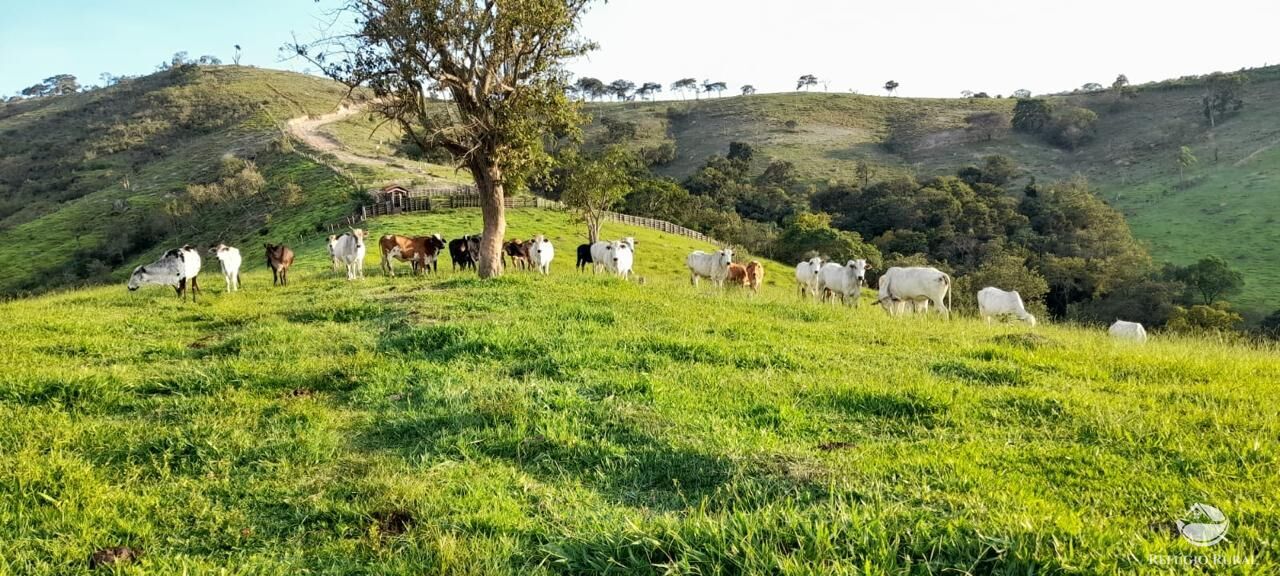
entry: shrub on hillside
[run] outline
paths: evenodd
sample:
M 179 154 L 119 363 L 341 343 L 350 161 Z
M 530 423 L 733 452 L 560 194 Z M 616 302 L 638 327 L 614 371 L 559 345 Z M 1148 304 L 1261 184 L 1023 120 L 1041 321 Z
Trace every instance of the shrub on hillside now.
M 836 262 L 841 263 L 851 259 L 865 258 L 877 269 L 882 263 L 881 252 L 873 245 L 863 242 L 862 237 L 855 232 L 842 231 L 831 227 L 831 219 L 829 215 L 821 213 L 804 213 L 795 217 L 782 231 L 778 237 L 772 252 L 785 263 L 798 262 L 815 254 Z
M 1185 334 L 1221 333 L 1235 330 L 1242 322 L 1241 315 L 1232 311 L 1226 303 L 1220 302 L 1211 305 L 1194 305 L 1188 308 L 1179 306 L 1174 308 L 1166 326 L 1169 330 Z

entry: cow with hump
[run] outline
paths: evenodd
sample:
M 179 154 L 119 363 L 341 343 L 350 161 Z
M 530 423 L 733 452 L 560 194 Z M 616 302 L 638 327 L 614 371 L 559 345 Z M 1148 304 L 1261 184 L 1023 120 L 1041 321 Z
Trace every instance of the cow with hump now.
M 985 287 L 977 293 L 977 298 L 980 317 L 989 323 L 995 318 L 1000 318 L 1006 316 L 1012 316 L 1034 327 L 1037 322 L 1035 317 L 1026 311 L 1018 291 L 1007 291 L 994 287 Z
M 799 263 L 796 267 L 796 278 L 799 294 L 802 299 L 807 296 L 812 297 L 817 297 L 818 293 L 819 276 L 823 263 L 822 258 L 818 256 L 814 256 L 808 260 Z
M 188 244 L 180 248 L 169 250 L 159 259 L 153 263 L 135 268 L 127 285 L 130 291 L 135 291 L 143 285 L 152 284 L 172 286 L 179 297 L 185 300 L 186 287 L 190 283 L 192 299 L 194 303 L 199 292 L 198 277 L 202 262 L 198 251 Z
M 240 282 L 240 276 L 239 272 L 242 264 L 242 257 L 240 251 L 236 248 L 220 243 L 209 250 L 219 260 L 223 274 L 227 292 L 235 292 L 239 290 Z
M 686 265 L 690 271 L 691 284 L 697 286 L 700 278 L 709 278 L 717 287 L 722 287 L 728 274 L 729 267 L 732 262 L 733 250 L 727 247 L 712 253 L 707 253 L 700 250 L 693 251 L 686 259 Z
M 590 260 L 596 272 L 602 268 L 608 272 L 626 279 L 630 274 L 634 261 L 635 241 L 634 237 L 627 237 L 620 240 L 610 241 L 599 241 L 590 245 L 589 250 Z M 581 254 L 579 254 L 579 265 L 583 265 Z
M 952 282 L 950 275 L 931 267 L 890 267 L 879 280 L 878 303 L 893 317 L 901 314 L 903 305 L 910 303 L 914 308 L 920 300 L 931 304 L 945 317 L 949 318 L 949 305 Z
M 544 275 L 549 274 L 549 268 L 554 256 L 554 248 L 551 242 L 543 235 L 539 234 L 529 241 L 528 249 L 530 264 L 533 269 Z
M 348 280 L 363 279 L 363 266 L 366 253 L 366 247 L 365 243 L 366 231 L 358 228 L 353 228 L 338 239 L 335 250 L 339 258 L 346 267 Z
M 1121 340 L 1125 340 L 1144 344 L 1147 340 L 1147 335 L 1145 329 L 1142 324 L 1135 322 L 1120 320 L 1116 320 L 1110 327 L 1108 331 L 1111 337 Z
M 832 300 L 838 295 L 843 304 L 858 307 L 862 288 L 866 281 L 867 260 L 863 259 L 850 260 L 843 266 L 833 262 L 826 263 L 819 271 L 818 290 L 822 296 L 823 301 Z

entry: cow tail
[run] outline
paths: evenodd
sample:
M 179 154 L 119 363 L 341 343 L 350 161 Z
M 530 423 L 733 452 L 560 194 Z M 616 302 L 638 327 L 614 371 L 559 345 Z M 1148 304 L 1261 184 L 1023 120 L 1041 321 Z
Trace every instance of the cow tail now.
M 947 292 L 945 296 L 946 297 L 948 314 L 949 315 L 952 309 L 953 304 L 952 303 L 953 285 L 952 278 L 944 273 L 944 277 L 947 282 Z

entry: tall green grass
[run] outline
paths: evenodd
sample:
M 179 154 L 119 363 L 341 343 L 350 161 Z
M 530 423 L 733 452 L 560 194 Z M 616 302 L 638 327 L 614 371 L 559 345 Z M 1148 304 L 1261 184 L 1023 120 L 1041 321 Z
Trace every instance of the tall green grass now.
M 866 300 L 856 309 L 796 301 L 786 267 L 769 263 L 769 281 L 760 295 L 688 285 L 681 261 L 696 241 L 609 224 L 604 236 L 636 235 L 639 283 L 573 271 L 573 250 L 585 227 L 559 212 L 512 211 L 509 236 L 549 235 L 558 252 L 550 277 L 515 272 L 487 282 L 466 273 L 384 279 L 370 254 L 368 279 L 350 283 L 329 271 L 321 239 L 302 246 L 290 287 L 275 288 L 249 245 L 243 292 L 228 295 L 207 265 L 201 302 L 183 304 L 165 287 L 129 293 L 119 284 L 0 304 L 6 327 L 0 357 L 0 571 L 17 574 L 86 574 L 92 551 L 121 544 L 142 552 L 122 573 L 347 574 L 650 574 L 1114 573 L 1163 571 L 1148 555 L 1233 554 L 1253 561 L 1221 572 L 1270 574 L 1280 568 L 1272 543 L 1278 532 L 1280 361 L 1273 350 L 1158 336 L 1145 346 L 1117 344 L 1100 332 L 1057 326 L 987 325 L 972 319 L 888 318 Z M 1194 548 L 1170 532 L 1171 523 L 1195 501 L 1217 505 L 1232 521 L 1228 540 L 1209 550 Z M 373 232 L 467 234 L 480 228 L 478 211 L 380 219 Z

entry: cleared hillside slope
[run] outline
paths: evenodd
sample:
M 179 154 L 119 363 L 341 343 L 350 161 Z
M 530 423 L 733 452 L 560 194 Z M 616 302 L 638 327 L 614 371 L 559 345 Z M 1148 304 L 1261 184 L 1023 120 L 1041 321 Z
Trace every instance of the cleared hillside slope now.
M 1204 87 L 1194 80 L 1139 87 L 1137 99 L 1119 101 L 1109 93 L 1053 97 L 1060 102 L 1087 107 L 1100 115 L 1095 141 L 1071 153 L 1035 137 L 1012 133 L 987 141 L 981 132 L 970 129 L 964 118 L 983 111 L 1012 112 L 1013 99 L 914 99 L 842 94 L 794 93 L 679 101 L 591 104 L 587 109 L 597 120 L 587 133 L 597 138 L 605 132 L 601 118 L 634 122 L 638 137 L 629 145 L 639 148 L 674 142 L 678 157 L 657 171 L 679 179 L 689 175 L 713 155 L 726 153 L 731 141 L 749 142 L 766 156 L 795 163 L 801 174 L 820 187 L 831 181 L 854 182 L 857 162 L 863 159 L 876 167 L 875 180 L 913 173 L 919 177 L 950 173 L 994 153 L 1013 157 L 1025 170 L 1025 176 L 1047 181 L 1085 176 L 1102 197 L 1124 212 L 1139 239 L 1147 243 L 1156 259 L 1185 264 L 1210 254 L 1221 255 L 1246 274 L 1247 286 L 1236 304 L 1266 312 L 1280 307 L 1280 228 L 1274 220 L 1280 213 L 1280 67 L 1249 71 L 1252 81 L 1244 89 L 1245 110 L 1209 130 L 1200 111 Z M 890 153 L 883 144 L 894 117 L 923 117 L 922 136 L 914 148 L 900 154 Z M 1189 146 L 1201 161 L 1180 180 L 1176 159 L 1180 147 Z
M 1197 554 L 1171 527 L 1194 501 L 1218 505 L 1231 520 L 1231 535 L 1213 553 L 1248 558 L 1257 573 L 1280 568 L 1268 538 L 1279 531 L 1277 452 L 1280 364 L 1274 351 L 1157 336 L 1148 346 L 1118 345 L 1100 332 L 1053 326 L 987 325 L 975 320 L 890 319 L 866 301 L 858 310 L 795 301 L 785 267 L 770 264 L 771 281 L 759 297 L 689 286 L 680 262 L 696 241 L 607 223 L 605 236 L 637 235 L 640 284 L 572 271 L 571 255 L 583 226 L 557 212 L 517 210 L 511 214 L 511 235 L 548 234 L 559 250 L 549 278 L 520 273 L 482 282 L 469 273 L 349 282 L 330 273 L 322 241 L 301 246 L 292 285 L 277 289 L 255 260 L 239 294 L 224 294 L 211 274 L 199 304 L 181 303 L 164 287 L 129 294 L 121 284 L 0 304 L 9 329 L 24 336 L 0 341 L 0 529 L 0 569 L 23 574 L 83 574 L 93 551 L 119 545 L 142 551 L 139 573 L 233 570 L 257 573 L 501 574 L 696 573 L 1099 573 L 1152 571 L 1147 555 Z M 373 233 L 439 231 L 449 238 L 479 229 L 478 210 L 375 220 Z
M 126 81 L 118 85 L 81 94 L 31 100 L 0 106 L 0 264 L 0 296 L 35 291 L 62 285 L 116 278 L 171 244 L 278 241 L 316 234 L 316 226 L 349 213 L 354 192 L 379 182 L 398 179 L 412 172 L 383 166 L 346 165 L 338 159 L 310 154 L 284 136 L 287 119 L 334 112 L 348 91 L 335 82 L 301 74 L 244 67 L 185 67 Z M 266 182 L 258 194 L 200 202 L 188 195 L 188 186 L 217 180 L 224 157 L 252 160 Z

